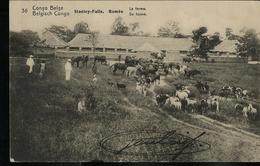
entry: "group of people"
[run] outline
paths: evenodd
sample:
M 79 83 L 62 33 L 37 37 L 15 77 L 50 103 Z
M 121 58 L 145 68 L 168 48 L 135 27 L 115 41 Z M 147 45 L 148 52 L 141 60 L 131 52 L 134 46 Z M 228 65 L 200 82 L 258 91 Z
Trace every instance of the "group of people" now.
M 32 74 L 34 70 L 35 62 L 33 58 L 33 55 L 30 55 L 26 62 L 26 66 L 27 65 L 29 70 L 28 71 L 29 75 L 30 75 Z M 41 60 L 40 63 L 40 68 L 39 77 L 42 78 L 43 78 L 45 72 L 46 64 L 45 60 Z
M 71 79 L 71 75 L 72 69 L 73 68 L 71 62 L 72 62 L 71 59 L 68 59 L 65 64 L 64 69 L 65 67 L 65 80 L 68 81 Z M 26 59 L 26 64 L 28 67 L 28 72 L 30 76 L 34 71 L 34 68 L 36 64 L 33 58 L 35 57 L 32 55 L 31 54 L 27 60 Z M 44 74 L 45 74 L 46 66 L 46 62 L 45 60 L 41 60 L 39 64 L 40 64 L 40 68 L 39 77 L 42 78 L 43 78 Z M 93 76 L 93 82 L 96 83 L 97 81 L 96 72 L 97 74 L 97 67 L 95 63 L 92 68 Z
M 65 72 L 65 79 L 66 81 L 70 81 L 71 79 L 71 75 L 73 68 L 72 64 L 72 60 L 70 59 L 68 59 L 65 64 L 64 66 Z M 31 74 L 34 73 L 34 69 L 36 64 L 33 55 L 31 55 L 27 58 L 26 62 L 26 66 L 28 66 L 28 71 L 29 75 L 33 75 Z M 40 68 L 39 77 L 42 79 L 45 73 L 46 67 L 46 61 L 44 60 L 40 60 L 40 64 L 39 62 Z M 85 97 L 83 97 L 79 100 L 78 105 L 78 112 L 82 112 L 86 109 L 85 104 Z M 96 75 L 97 73 L 97 66 L 95 62 L 92 67 L 93 78 L 92 80 L 94 84 L 96 84 L 98 80 Z

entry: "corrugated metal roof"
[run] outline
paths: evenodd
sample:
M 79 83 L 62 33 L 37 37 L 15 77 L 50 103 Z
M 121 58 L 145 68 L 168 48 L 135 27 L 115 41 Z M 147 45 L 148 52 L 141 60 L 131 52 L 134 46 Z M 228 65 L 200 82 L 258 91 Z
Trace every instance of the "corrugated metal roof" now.
M 223 40 L 222 42 L 215 47 L 212 51 L 217 52 L 226 52 L 235 53 L 236 51 L 236 43 L 238 43 L 238 41 L 236 40 Z
M 149 43 L 156 48 L 160 49 L 161 50 L 189 50 L 193 44 L 192 40 L 188 38 L 169 38 L 151 37 L 131 36 L 108 35 L 107 35 L 99 34 L 98 38 L 98 42 L 95 47 L 115 48 L 132 49 L 136 49 L 138 48 L 145 43 Z M 92 47 L 92 45 L 89 39 L 89 34 L 77 34 L 75 38 L 71 40 L 68 44 L 72 47 Z

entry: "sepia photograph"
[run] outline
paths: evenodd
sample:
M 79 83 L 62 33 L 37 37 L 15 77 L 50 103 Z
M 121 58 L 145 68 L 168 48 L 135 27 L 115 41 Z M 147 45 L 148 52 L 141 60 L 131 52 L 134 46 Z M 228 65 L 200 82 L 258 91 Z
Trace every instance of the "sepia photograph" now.
M 260 162 L 260 2 L 256 1 L 149 1 L 28 1 L 10 0 L 9 5 L 9 149 L 9 162 Z

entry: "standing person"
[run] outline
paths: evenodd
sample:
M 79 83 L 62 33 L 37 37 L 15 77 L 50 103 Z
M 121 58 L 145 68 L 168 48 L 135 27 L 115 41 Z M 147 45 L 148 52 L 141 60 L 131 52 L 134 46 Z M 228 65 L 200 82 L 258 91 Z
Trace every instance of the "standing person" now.
M 70 80 L 72 68 L 71 61 L 71 59 L 68 59 L 65 65 L 65 73 L 66 75 L 65 79 L 66 81 Z
M 143 91 L 143 95 L 146 96 L 147 94 L 147 85 L 148 87 L 147 83 L 144 83 L 142 87 Z
M 121 60 L 121 55 L 119 55 L 118 57 L 119 63 Z
M 96 75 L 97 71 L 97 67 L 95 62 L 92 67 L 93 76 L 94 75 Z
M 42 78 L 43 78 L 43 76 L 45 72 L 45 68 L 46 64 L 44 60 L 42 60 L 40 64 L 40 70 L 39 77 Z
M 78 112 L 81 113 L 86 110 L 85 103 L 85 97 L 83 97 L 79 100 L 78 105 Z
M 33 55 L 30 55 L 26 62 L 26 65 L 29 66 L 29 73 L 30 75 L 33 71 L 33 67 L 35 64 L 33 59 Z
M 95 74 L 93 76 L 93 83 L 96 84 L 97 80 L 97 78 Z

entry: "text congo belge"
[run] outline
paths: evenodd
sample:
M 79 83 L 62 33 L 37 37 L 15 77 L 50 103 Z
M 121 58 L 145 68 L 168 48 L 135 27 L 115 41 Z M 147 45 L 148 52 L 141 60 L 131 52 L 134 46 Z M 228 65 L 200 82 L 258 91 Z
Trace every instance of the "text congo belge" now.
M 61 6 L 56 5 L 58 6 L 49 5 L 51 6 L 41 6 L 33 5 L 32 8 L 32 15 L 35 16 L 41 16 L 39 17 L 48 16 L 53 16 L 51 15 L 58 16 L 63 16 L 65 17 L 70 15 L 70 13 L 69 12 L 65 12 L 63 7 Z

